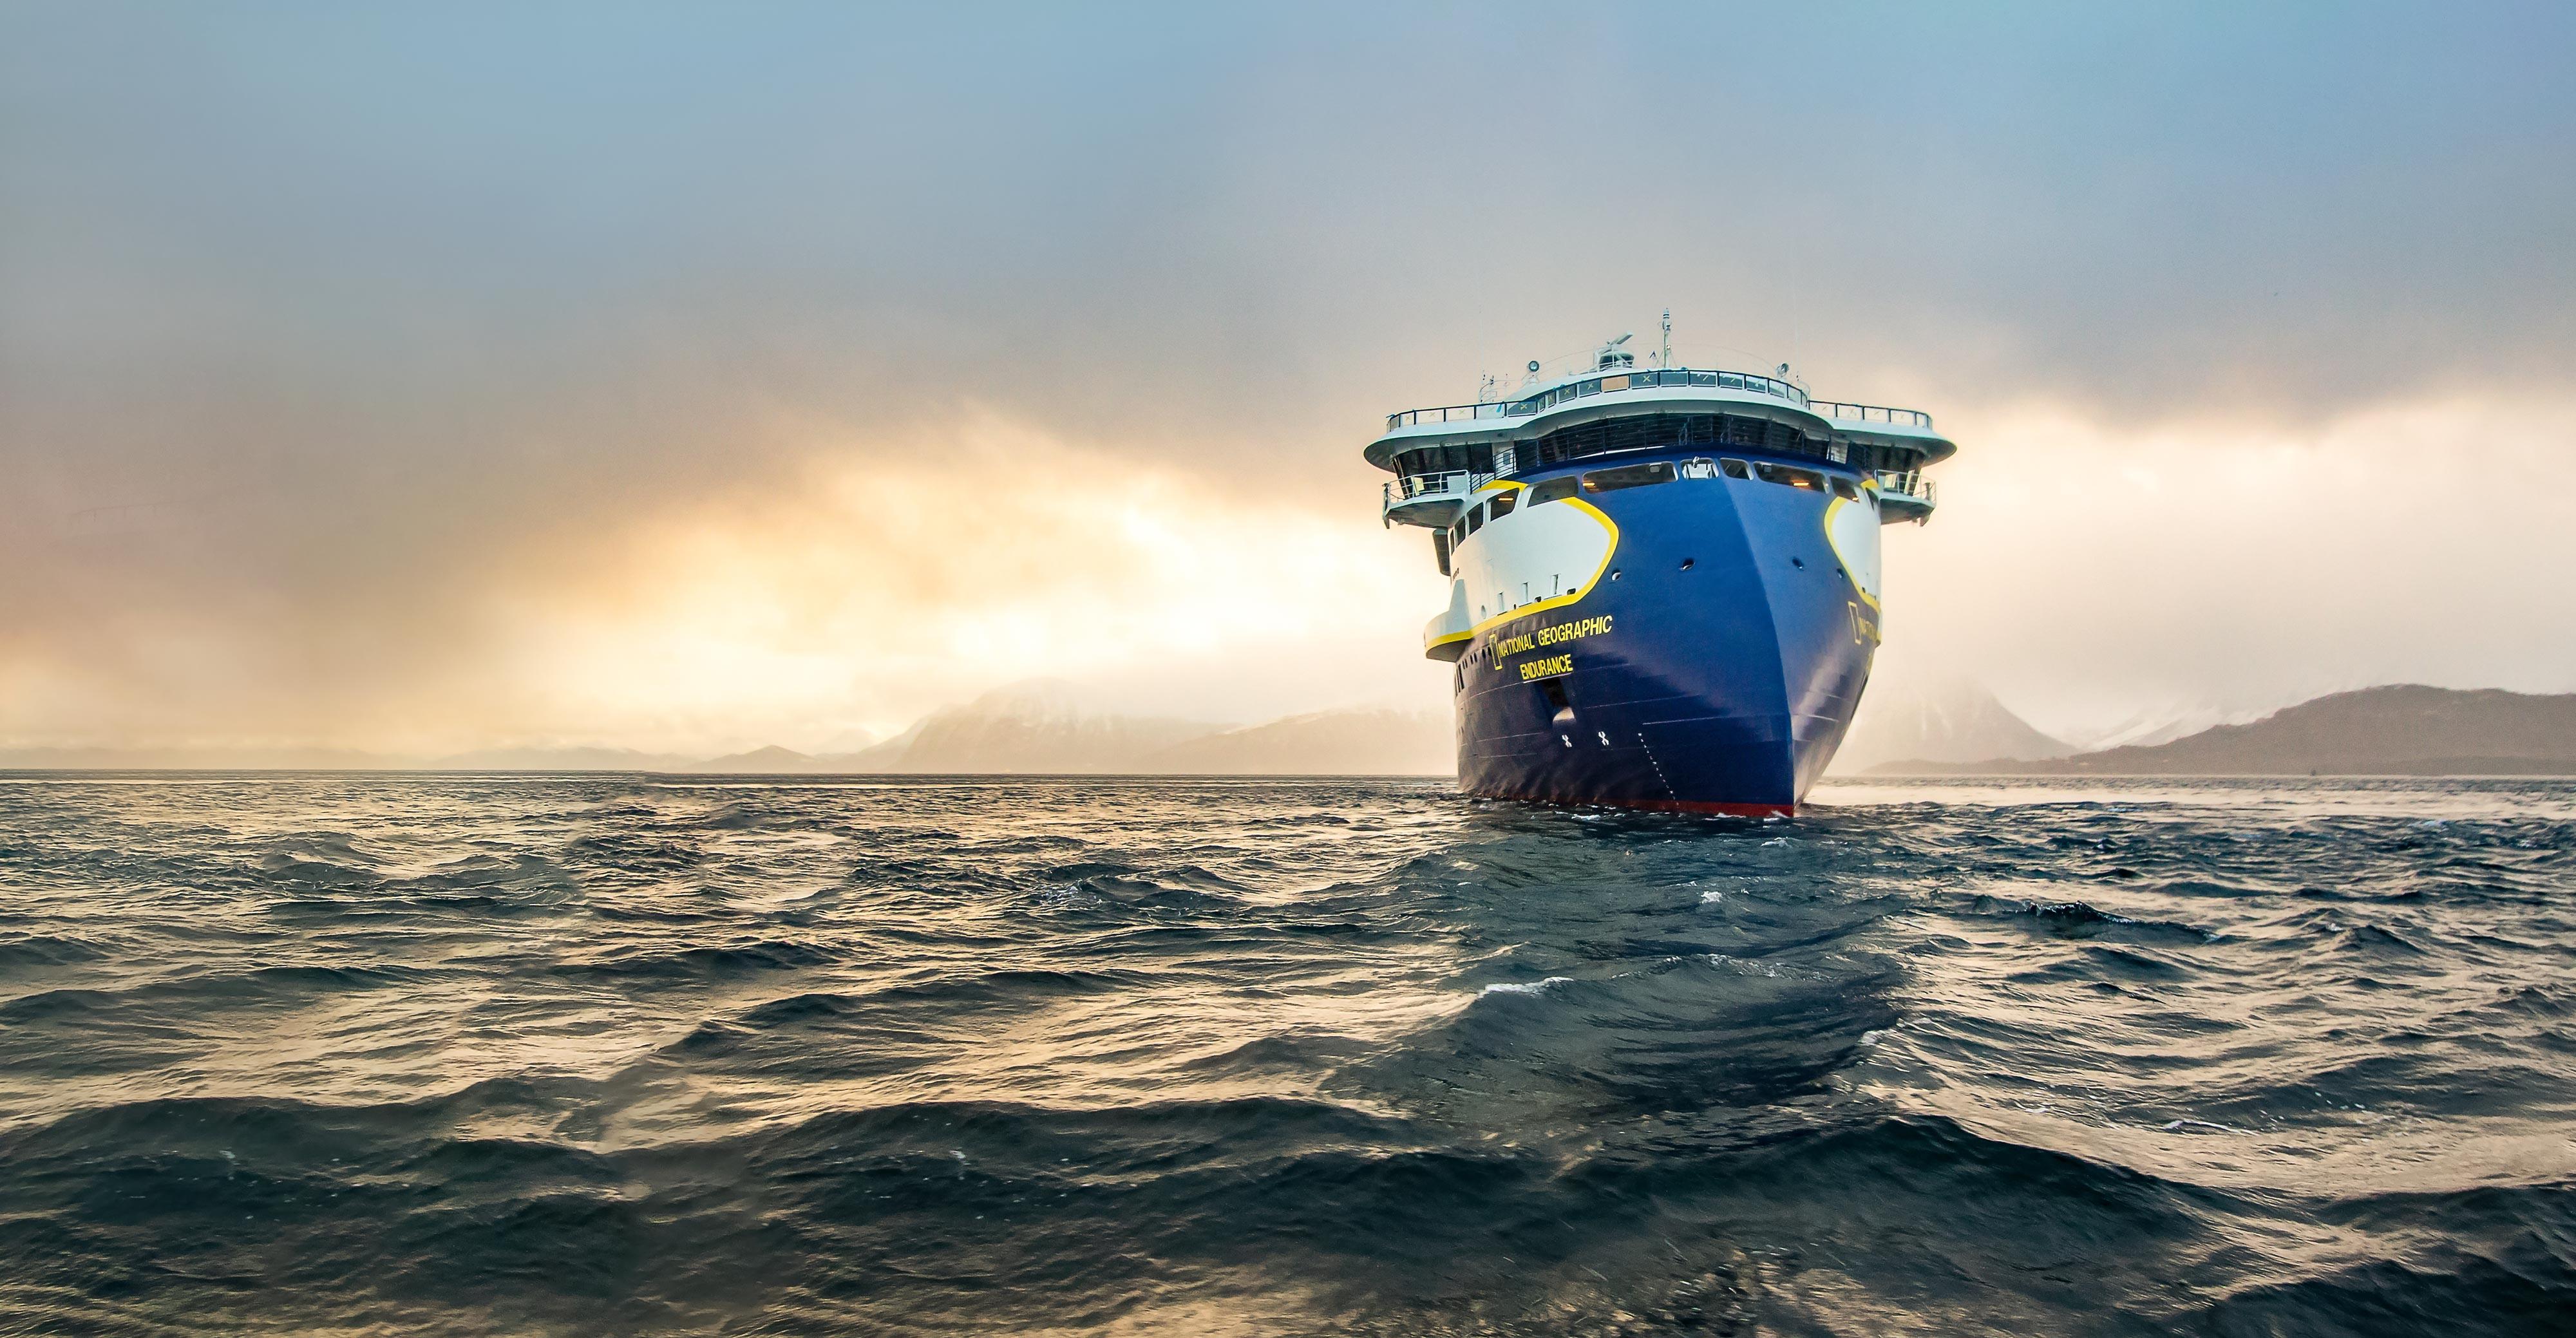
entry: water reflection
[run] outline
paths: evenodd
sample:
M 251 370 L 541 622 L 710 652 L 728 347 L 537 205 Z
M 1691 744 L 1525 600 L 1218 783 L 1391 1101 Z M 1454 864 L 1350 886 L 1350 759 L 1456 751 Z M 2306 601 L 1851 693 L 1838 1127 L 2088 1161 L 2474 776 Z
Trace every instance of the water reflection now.
M 105 1303 L 245 1328 L 380 1324 L 621 1332 L 719 1329 L 1483 1332 L 2389 1324 L 2439 1307 L 2464 1330 L 2509 1331 L 2570 1288 L 2568 986 L 2572 786 L 2546 784 L 1841 786 L 1801 820 L 1771 823 L 1519 808 L 1401 782 L 677 782 L 616 778 L 197 777 L 166 784 L 23 778 L 0 788 L 0 1213 L 32 1230 L 0 1313 L 42 1329 Z

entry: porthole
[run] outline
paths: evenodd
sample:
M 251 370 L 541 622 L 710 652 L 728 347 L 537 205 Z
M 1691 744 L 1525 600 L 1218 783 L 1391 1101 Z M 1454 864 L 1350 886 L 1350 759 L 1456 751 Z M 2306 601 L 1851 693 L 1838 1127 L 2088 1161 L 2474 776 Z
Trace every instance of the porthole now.
M 1684 571 L 1689 571 L 1694 567 L 1695 563 L 1694 559 L 1688 558 L 1683 558 L 1679 565 L 1679 570 Z

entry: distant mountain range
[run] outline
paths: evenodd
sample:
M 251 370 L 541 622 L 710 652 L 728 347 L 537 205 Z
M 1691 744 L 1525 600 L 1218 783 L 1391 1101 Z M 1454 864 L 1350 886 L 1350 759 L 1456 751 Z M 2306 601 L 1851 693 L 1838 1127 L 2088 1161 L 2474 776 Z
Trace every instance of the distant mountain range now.
M 840 759 L 857 771 L 975 773 L 1132 773 L 1153 769 L 1149 763 L 1157 753 L 1176 744 L 1224 731 L 1223 725 L 1167 717 L 1124 714 L 1086 703 L 1070 685 L 1044 680 L 1001 688 L 965 704 L 939 709 L 894 738 Z
M 1915 758 L 1876 767 L 1875 774 L 2316 775 L 2576 775 L 2576 694 L 2534 695 L 2495 690 L 2466 691 L 2400 684 L 2323 696 L 2248 723 L 2218 725 L 2166 743 L 2118 747 L 2056 759 L 1998 758 L 1966 763 Z
M 1957 678 L 1918 687 L 1900 685 L 1868 691 L 1830 769 L 1836 775 L 1851 775 L 1896 764 L 1981 762 L 1996 759 L 2052 759 L 2076 753 L 2076 747 L 2033 728 L 1981 685 Z
M 1455 733 L 1445 716 L 1384 710 L 1344 710 L 1303 715 L 1245 728 L 1205 735 L 1171 744 L 1147 758 L 1149 770 L 1178 774 L 1449 775 L 1455 772 Z
M 711 758 L 592 746 L 499 748 L 428 758 L 338 750 L 224 746 L 148 748 L 0 748 L 0 769 L 142 770 L 391 770 L 629 772 L 729 774 L 1003 774 L 1442 775 L 1454 772 L 1452 728 L 1446 716 L 1366 708 L 1309 713 L 1246 727 L 1119 711 L 1089 701 L 1068 684 L 1042 680 L 998 689 L 966 703 L 939 709 L 893 737 L 855 750 L 810 754 L 775 745 Z
M 1447 720 L 1426 714 L 1364 709 L 1313 713 L 1241 728 L 1163 717 L 1129 715 L 1086 706 L 1060 684 L 1039 683 L 1002 689 L 965 704 L 941 709 L 891 739 L 856 752 L 810 756 L 775 747 L 690 764 L 683 769 L 701 772 L 776 772 L 892 774 L 1448 774 L 1454 770 L 1452 733 Z
M 0 769 L 384 769 L 677 772 L 741 774 L 896 773 L 1332 775 L 1445 775 L 1454 772 L 1452 725 L 1444 715 L 1361 709 L 1311 713 L 1243 728 L 1087 707 L 1059 684 L 1018 685 L 933 713 L 895 737 L 852 752 L 808 754 L 776 746 L 706 759 L 598 747 L 494 749 L 428 760 L 344 751 L 282 748 L 107 749 L 85 748 L 0 749 Z M 1836 764 L 1837 774 L 1910 775 L 2576 775 L 2576 696 L 2393 686 L 2333 694 L 2249 722 L 2211 727 L 2173 741 L 2081 752 L 2033 728 L 1983 689 L 1953 683 L 1932 691 L 1868 699 Z

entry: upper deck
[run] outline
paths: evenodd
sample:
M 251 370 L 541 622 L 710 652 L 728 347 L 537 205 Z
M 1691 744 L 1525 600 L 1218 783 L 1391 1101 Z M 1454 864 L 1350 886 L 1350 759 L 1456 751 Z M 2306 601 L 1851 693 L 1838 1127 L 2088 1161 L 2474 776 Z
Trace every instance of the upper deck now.
M 1401 474 L 1398 456 L 1421 446 L 1462 446 L 1531 440 L 1552 431 L 1598 419 L 1648 413 L 1686 411 L 1691 406 L 1743 406 L 1754 413 L 1833 440 L 1899 449 L 1926 465 L 1950 457 L 1958 448 L 1935 430 L 1930 416 L 1920 411 L 1815 399 L 1791 382 L 1762 374 L 1682 368 L 1656 369 L 1600 369 L 1560 379 L 1514 399 L 1408 410 L 1387 415 L 1385 431 L 1363 453 L 1369 464 Z
M 1594 457 L 1726 447 L 1757 455 L 1809 459 L 1845 468 L 1875 482 L 1884 518 L 1921 520 L 1938 505 L 1922 468 L 1957 451 L 1922 411 L 1812 398 L 1792 381 L 1762 374 L 1685 368 L 1634 368 L 1611 346 L 1603 349 L 1600 366 L 1527 389 L 1516 398 L 1390 413 L 1385 430 L 1363 452 L 1368 462 L 1400 476 L 1387 489 L 1382 512 L 1387 521 L 1443 527 L 1485 481 Z

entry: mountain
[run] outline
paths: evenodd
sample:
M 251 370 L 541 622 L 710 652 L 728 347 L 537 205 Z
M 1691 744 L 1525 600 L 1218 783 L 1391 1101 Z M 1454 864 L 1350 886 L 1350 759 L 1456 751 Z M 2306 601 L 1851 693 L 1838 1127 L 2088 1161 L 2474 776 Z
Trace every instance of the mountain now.
M 1365 775 L 1454 775 L 1455 743 L 1451 722 L 1440 716 L 1384 710 L 1345 710 L 1314 713 L 1183 740 L 1146 756 L 1142 770 L 1170 774 Z
M 647 772 L 681 770 L 691 765 L 691 760 L 679 755 L 643 752 L 626 748 L 576 747 L 519 747 L 486 749 L 452 755 L 429 763 L 427 769 L 474 771 L 624 771 Z
M 828 760 L 774 745 L 690 763 L 679 769 L 699 773 L 734 774 L 803 774 L 844 771 L 848 769 Z
M 1118 714 L 1083 700 L 1069 685 L 1042 679 L 995 690 L 962 705 L 942 708 L 888 741 L 832 760 L 848 770 L 869 772 L 1041 774 L 1046 773 L 1133 773 L 1150 769 L 1148 759 L 1164 749 L 1224 730 L 1222 725 L 1168 718 Z
M 1905 771 L 1920 763 L 1953 764 L 2005 759 L 2031 760 L 2063 757 L 2077 751 L 2070 745 L 2033 728 L 1980 684 L 1954 678 L 1917 689 L 1897 684 L 1892 691 L 1867 693 L 1830 769 L 1837 775 L 1850 775 L 1865 771 Z
M 25 747 L 0 749 L 0 770 L 268 770 L 305 771 L 344 770 L 397 770 L 418 765 L 414 758 L 330 748 L 213 745 L 184 745 L 152 747 Z
M 2145 709 L 2110 727 L 2062 734 L 2077 753 L 2101 751 L 2124 746 L 2150 746 L 2169 742 L 2223 724 L 2242 724 L 2261 717 L 2261 712 L 2231 712 L 2205 704 Z
M 2464 691 L 2401 684 L 2322 696 L 2246 724 L 2220 725 L 2165 744 L 2115 748 L 2050 762 L 1981 764 L 1941 770 L 2041 774 L 2174 775 L 2576 775 L 2576 694 L 2534 695 L 2495 690 Z

